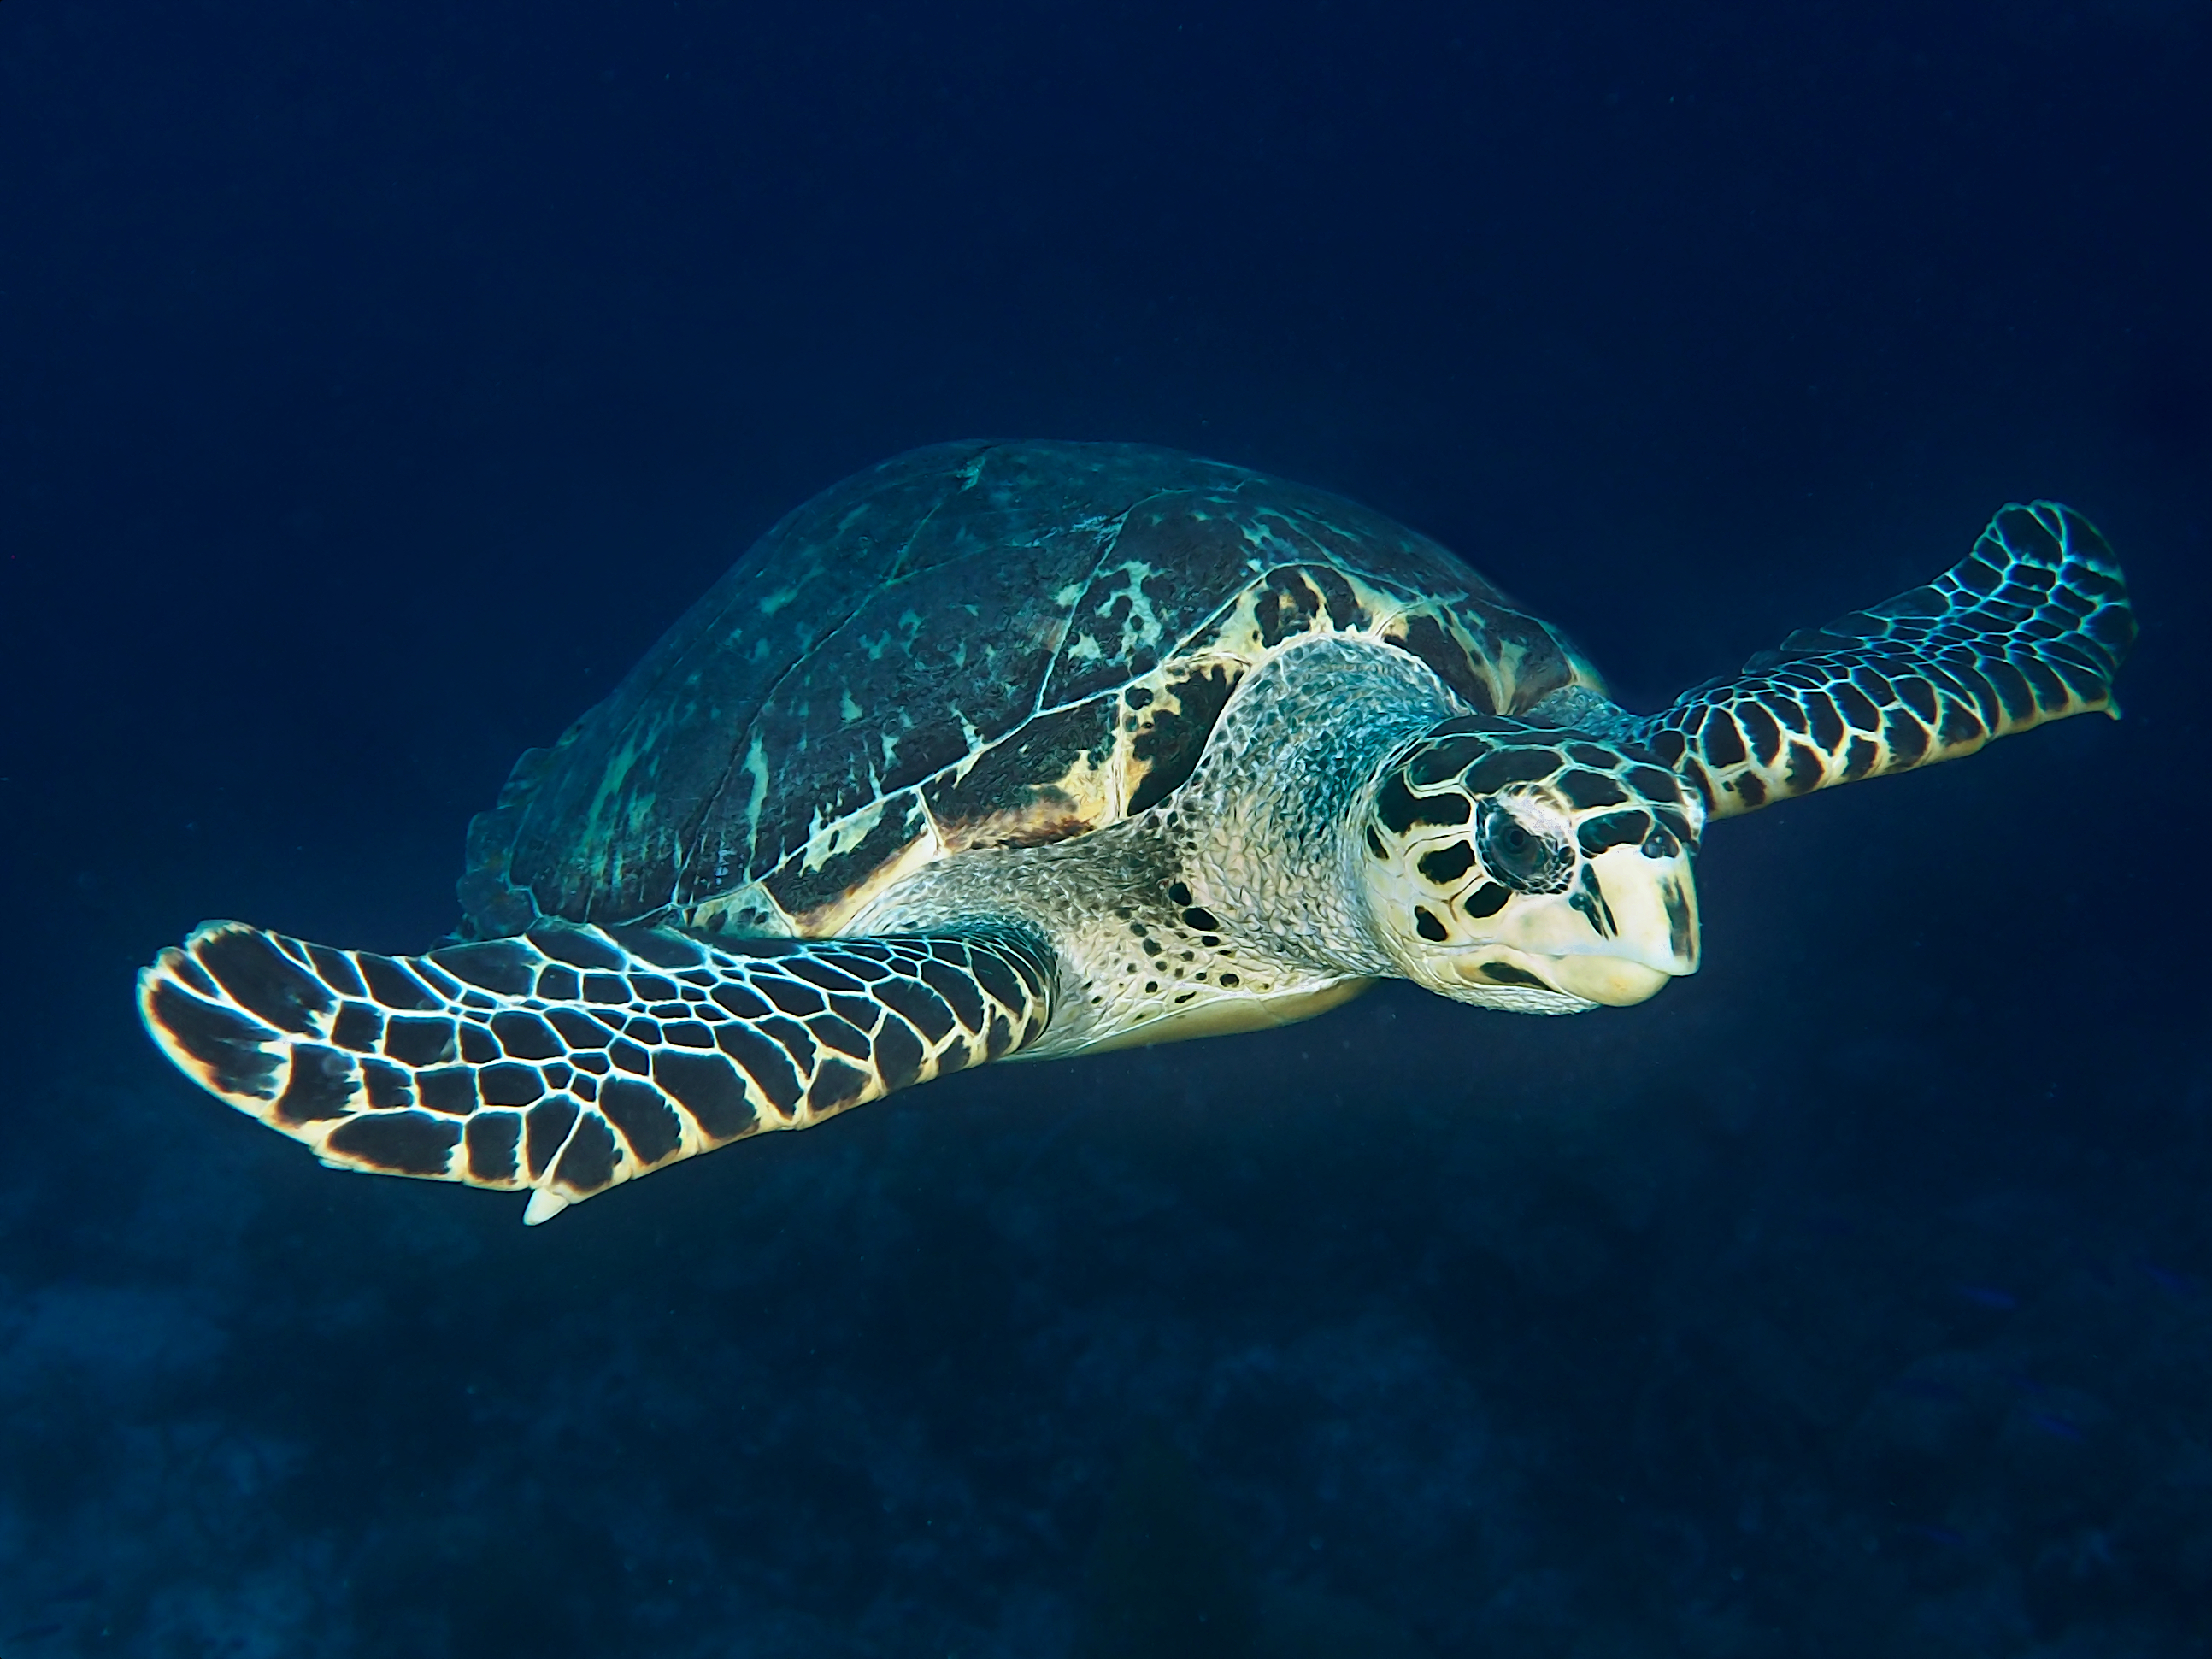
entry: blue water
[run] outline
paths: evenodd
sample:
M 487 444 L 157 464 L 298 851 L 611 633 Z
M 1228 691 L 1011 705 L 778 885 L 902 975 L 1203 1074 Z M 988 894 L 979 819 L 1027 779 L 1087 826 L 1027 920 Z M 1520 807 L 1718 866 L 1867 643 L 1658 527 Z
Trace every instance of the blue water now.
M 2203 1043 L 2208 492 L 2212 476 L 2212 7 L 2200 0 L 1642 8 L 1073 4 L 88 6 L 0 5 L 0 1656 L 2183 1656 L 2212 1646 L 2212 1077 Z M 203 917 L 229 915 L 346 945 L 420 949 L 452 927 L 462 831 L 521 749 L 556 737 L 777 514 L 844 473 L 915 444 L 979 434 L 1164 442 L 1346 492 L 1433 534 L 1575 635 L 1638 708 L 1952 563 L 2002 501 L 2055 495 L 2100 522 L 2127 563 L 2145 628 L 2115 723 L 2077 720 L 1951 765 L 1717 825 L 1700 861 L 1708 966 L 1637 1010 L 1520 1021 L 1388 988 L 1304 1027 L 1067 1064 L 996 1067 L 671 1170 L 526 1232 L 516 1199 L 331 1172 L 183 1082 L 137 1030 L 131 974 Z

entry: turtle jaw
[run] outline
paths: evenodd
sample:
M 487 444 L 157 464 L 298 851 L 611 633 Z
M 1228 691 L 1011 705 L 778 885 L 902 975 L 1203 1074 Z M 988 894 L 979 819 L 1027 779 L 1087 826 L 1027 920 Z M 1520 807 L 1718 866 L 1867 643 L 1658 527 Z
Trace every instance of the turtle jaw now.
M 1625 1008 L 1647 1000 L 1666 985 L 1672 975 L 1645 963 L 1620 957 L 1572 957 L 1537 960 L 1532 976 L 1559 993 L 1588 1005 Z M 1497 983 L 1496 965 L 1504 953 L 1493 952 L 1488 962 L 1467 964 L 1462 974 L 1470 984 L 1486 987 Z
M 1575 1012 L 1597 1006 L 1626 1007 L 1650 1000 L 1672 979 L 1694 974 L 1699 966 L 1700 930 L 1690 849 L 1627 844 L 1577 857 L 1547 881 L 1548 890 L 1515 893 L 1500 903 L 1477 884 L 1455 903 L 1419 902 L 1411 908 L 1415 927 L 1382 929 L 1399 971 L 1431 991 L 1479 1006 L 1528 1012 Z M 1374 894 L 1370 911 L 1380 920 L 1407 907 L 1386 892 Z
M 1649 1000 L 1674 978 L 1694 974 L 1699 964 L 1699 933 L 1694 887 L 1686 858 L 1656 862 L 1628 848 L 1614 849 L 1587 863 L 1586 874 L 1568 894 L 1526 896 L 1498 919 L 1505 925 L 1490 938 L 1452 953 L 1450 969 L 1468 989 L 1446 992 L 1463 1000 L 1491 1002 L 1490 987 L 1518 986 L 1555 992 L 1583 1006 L 1629 1006 Z
M 1694 974 L 1698 969 L 1701 941 L 1694 882 L 1687 851 L 1655 859 L 1634 846 L 1620 846 L 1584 860 L 1572 885 L 1560 894 L 1530 896 L 1506 910 L 1490 953 L 1511 960 L 1558 992 L 1607 1007 L 1633 1006 L 1655 995 L 1670 979 Z

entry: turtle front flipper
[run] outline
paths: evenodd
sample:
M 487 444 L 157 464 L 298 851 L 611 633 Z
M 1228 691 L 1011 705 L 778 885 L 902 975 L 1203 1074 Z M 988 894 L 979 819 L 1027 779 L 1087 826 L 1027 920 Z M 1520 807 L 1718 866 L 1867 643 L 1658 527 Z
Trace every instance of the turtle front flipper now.
M 750 1134 L 809 1126 L 845 1109 L 1012 1052 L 1040 1035 L 1049 1018 L 1054 963 L 1044 945 L 1010 932 L 786 942 L 746 955 L 666 932 L 543 924 L 525 936 L 452 946 L 407 959 L 330 949 L 233 922 L 206 923 L 140 975 L 140 1006 L 149 1033 L 181 1070 L 233 1106 L 310 1146 L 328 1165 L 532 1193 L 525 1220 L 535 1224 L 617 1183 Z
M 1736 678 L 1708 682 L 1630 729 L 1703 792 L 1714 816 L 1732 816 L 1822 787 L 1966 756 L 1990 740 L 2075 714 L 2100 710 L 2117 715 L 2111 682 L 2135 640 L 2136 628 L 2123 574 L 2102 535 L 2081 515 L 2055 502 L 2001 509 L 1966 559 L 1929 585 L 1788 638 L 1778 650 L 1758 653 Z

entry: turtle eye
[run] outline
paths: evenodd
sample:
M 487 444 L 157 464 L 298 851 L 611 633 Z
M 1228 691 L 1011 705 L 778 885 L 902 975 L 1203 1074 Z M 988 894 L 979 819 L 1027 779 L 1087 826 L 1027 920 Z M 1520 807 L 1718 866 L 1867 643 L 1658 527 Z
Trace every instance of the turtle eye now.
M 1573 864 L 1573 851 L 1563 837 L 1554 837 L 1523 822 L 1509 809 L 1494 800 L 1482 802 L 1476 840 L 1483 866 L 1502 884 L 1524 894 L 1564 890 Z

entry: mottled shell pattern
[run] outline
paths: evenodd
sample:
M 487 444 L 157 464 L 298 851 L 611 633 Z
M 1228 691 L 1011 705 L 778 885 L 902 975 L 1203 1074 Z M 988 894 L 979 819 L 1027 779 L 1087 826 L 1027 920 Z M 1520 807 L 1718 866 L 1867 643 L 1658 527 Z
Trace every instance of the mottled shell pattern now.
M 1516 714 L 1569 684 L 1603 689 L 1572 647 L 1434 543 L 1345 499 L 1228 465 L 1133 445 L 965 442 L 914 451 L 830 488 L 772 528 L 554 748 L 525 754 L 495 807 L 472 823 L 460 894 L 471 936 L 516 934 L 541 915 L 602 923 L 663 921 L 733 937 L 833 936 L 872 897 L 931 860 L 973 848 L 1037 845 L 1079 836 L 1147 810 L 1188 778 L 1224 705 L 1243 675 L 1285 642 L 1317 630 L 1382 639 L 1423 659 L 1478 711 Z

